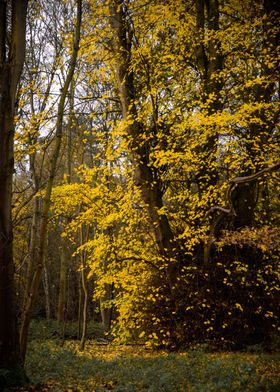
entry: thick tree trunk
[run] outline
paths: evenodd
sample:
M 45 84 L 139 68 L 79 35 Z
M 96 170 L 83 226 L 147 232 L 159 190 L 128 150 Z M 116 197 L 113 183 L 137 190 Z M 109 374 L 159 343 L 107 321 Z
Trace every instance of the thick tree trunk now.
M 212 38 L 206 45 L 208 30 L 215 32 L 219 30 L 219 0 L 196 0 L 196 26 L 199 39 L 199 43 L 197 44 L 196 55 L 197 62 L 201 77 L 201 83 L 202 87 L 201 94 L 201 101 L 206 107 L 206 114 L 210 115 L 222 109 L 223 105 L 221 97 L 221 90 L 223 82 L 222 74 L 224 59 L 221 49 L 221 44 L 217 38 Z M 217 156 L 216 157 L 218 139 L 219 135 L 215 129 L 212 130 L 206 141 L 199 146 L 198 153 L 202 158 L 196 176 L 197 181 L 200 192 L 207 191 L 210 186 L 215 186 L 218 179 L 218 175 L 215 163 Z M 210 206 L 205 206 L 206 210 Z
M 15 311 L 14 282 L 14 276 L 13 253 L 12 249 L 13 243 L 12 223 L 11 212 L 13 163 L 13 107 L 14 103 L 10 93 L 7 81 L 10 77 L 8 67 L 1 72 L 1 88 L 0 92 L 1 96 L 0 129 L 0 203 L 0 286 L 1 293 L 0 298 L 0 367 L 3 368 L 9 367 L 17 362 L 17 339 Z
M 258 199 L 258 184 L 255 180 L 254 182 L 239 184 L 232 192 L 232 203 L 235 213 L 233 220 L 233 228 L 236 230 L 246 227 L 252 227 L 254 223 L 254 212 Z
M 100 307 L 102 323 L 103 326 L 105 331 L 109 331 L 111 327 L 112 317 L 112 307 L 108 308 L 106 305 L 106 301 L 111 301 L 113 298 L 113 288 L 112 284 L 106 284 L 104 288 L 105 292 L 105 295 L 101 298 L 100 299 Z
M 17 327 L 16 306 L 14 286 L 13 239 L 12 216 L 12 183 L 14 167 L 14 152 L 13 148 L 14 138 L 14 125 L 15 103 L 16 93 L 24 61 L 25 51 L 26 18 L 28 1 L 26 0 L 11 2 L 11 21 L 8 20 L 9 14 L 8 5 L 6 1 L 2 0 L 0 2 L 0 321 L 0 369 L 7 369 L 10 373 L 7 377 L 0 375 L 0 390 L 6 386 L 19 385 L 26 381 L 22 368 L 22 364 L 19 353 L 19 344 Z M 10 23 L 12 31 L 10 43 L 7 30 Z M 9 53 L 7 53 L 7 47 L 9 42 Z M 10 385 L 8 381 L 10 377 Z
M 151 166 L 149 158 L 149 148 L 141 142 L 144 131 L 144 126 L 138 120 L 138 115 L 135 103 L 137 97 L 134 82 L 134 75 L 131 69 L 131 44 L 130 35 L 127 26 L 123 0 L 111 0 L 109 4 L 110 10 L 110 23 L 115 34 L 115 38 L 112 42 L 113 49 L 115 57 L 115 65 L 118 89 L 121 103 L 123 119 L 128 120 L 132 124 L 127 126 L 126 131 L 130 149 L 131 159 L 134 166 L 135 181 L 136 185 L 140 187 L 143 200 L 146 206 L 160 255 L 167 260 L 178 256 L 175 249 L 174 236 L 167 215 L 157 213 L 163 206 L 163 196 L 162 185 L 156 168 Z M 178 264 L 173 263 L 169 263 L 166 272 L 169 285 L 172 292 L 176 285 L 178 273 Z

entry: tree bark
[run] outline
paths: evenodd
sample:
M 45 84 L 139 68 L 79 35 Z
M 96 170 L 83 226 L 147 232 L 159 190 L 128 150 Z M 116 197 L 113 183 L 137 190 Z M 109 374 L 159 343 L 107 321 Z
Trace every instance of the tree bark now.
M 58 323 L 64 322 L 65 316 L 66 299 L 67 279 L 68 255 L 67 253 L 66 245 L 63 240 L 61 245 L 60 252 L 60 276 L 59 293 L 58 304 L 57 315 L 57 319 Z
M 218 0 L 196 0 L 196 26 L 199 39 L 196 51 L 196 56 L 199 72 L 200 70 L 202 88 L 201 95 L 201 101 L 206 107 L 206 114 L 210 115 L 222 109 L 223 105 L 221 97 L 221 90 L 223 83 L 223 79 L 221 76 L 224 62 L 224 58 L 220 48 L 221 44 L 217 38 L 211 38 L 208 44 L 205 44 L 205 39 L 207 42 L 207 30 L 214 32 L 219 31 L 219 20 L 220 16 Z M 198 152 L 202 157 L 196 176 L 199 189 L 202 192 L 208 190 L 209 186 L 216 185 L 218 178 L 218 174 L 215 166 L 218 138 L 218 133 L 213 129 L 212 135 L 208 137 L 206 141 L 198 148 Z
M 78 303 L 78 323 L 77 336 L 80 341 L 81 338 L 81 332 L 82 314 L 82 309 L 83 295 L 82 286 L 81 277 L 79 274 L 78 279 L 78 296 L 79 294 Z
M 28 0 L 14 1 L 9 2 L 2 0 L 0 2 L 0 321 L 0 368 L 9 370 L 13 375 L 14 380 L 8 385 L 8 381 L 4 379 L 4 375 L 0 377 L 0 389 L 5 386 L 19 385 L 26 381 L 23 370 L 19 352 L 19 345 L 17 325 L 16 306 L 14 282 L 13 241 L 12 212 L 12 183 L 14 168 L 14 118 L 16 102 L 16 95 L 25 57 L 26 23 Z M 9 41 L 8 32 L 8 25 L 11 24 L 11 41 Z M 9 10 L 11 5 L 11 19 L 9 22 Z
M 83 292 L 83 298 L 84 300 L 82 312 L 83 313 L 82 334 L 80 343 L 80 347 L 81 351 L 83 351 L 85 347 L 86 338 L 87 334 L 87 324 L 88 320 L 87 316 L 88 298 L 88 291 L 86 277 L 86 268 L 85 251 L 83 250 L 81 254 L 81 266 L 80 264 L 81 272 L 81 281 Z M 89 234 L 89 230 L 87 227 L 86 232 L 85 234 L 85 229 L 83 225 L 80 230 L 80 241 L 81 245 L 88 241 Z
M 67 273 L 68 265 L 71 259 L 71 254 L 68 250 L 66 240 L 61 240 L 60 257 L 60 277 L 59 294 L 57 314 L 57 319 L 58 323 L 65 321 L 66 305 L 66 301 Z M 70 113 L 68 125 L 67 130 L 67 183 L 71 185 L 72 177 L 72 133 L 74 130 L 74 95 L 75 87 L 73 79 L 72 79 L 70 87 L 69 102 L 70 100 Z M 65 222 L 69 223 L 69 219 L 67 217 Z
M 46 319 L 49 320 L 51 319 L 51 301 L 50 290 L 49 277 L 48 268 L 46 260 L 46 257 L 44 257 L 43 266 L 43 273 L 44 271 L 43 280 L 43 284 L 45 296 L 45 305 L 46 315 Z
M 126 127 L 127 139 L 129 144 L 131 159 L 134 166 L 135 184 L 140 187 L 142 198 L 146 206 L 153 230 L 159 253 L 167 261 L 178 256 L 175 249 L 174 236 L 167 216 L 158 212 L 163 206 L 163 194 L 162 185 L 156 168 L 151 166 L 148 146 L 141 143 L 144 127 L 138 120 L 138 115 L 135 103 L 137 96 L 134 81 L 134 74 L 131 68 L 131 40 L 127 25 L 123 0 L 111 0 L 109 3 L 111 27 L 116 37 L 112 40 L 112 45 L 115 58 L 115 62 L 117 85 L 121 103 L 123 120 L 129 120 L 130 124 Z M 169 262 L 166 270 L 168 282 L 171 292 L 176 285 L 178 273 L 178 264 Z
M 112 284 L 106 284 L 104 288 L 105 292 L 104 297 L 103 295 L 100 299 L 100 308 L 102 323 L 103 327 L 106 332 L 110 330 L 111 326 L 112 318 L 112 306 L 111 304 L 109 309 L 106 305 L 104 307 L 104 302 L 111 301 L 113 298 L 113 288 Z

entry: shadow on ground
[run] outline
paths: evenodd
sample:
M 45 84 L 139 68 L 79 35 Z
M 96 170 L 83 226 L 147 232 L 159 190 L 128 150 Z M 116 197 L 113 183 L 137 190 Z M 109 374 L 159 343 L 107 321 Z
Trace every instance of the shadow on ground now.
M 142 347 L 104 345 L 94 341 L 89 341 L 84 352 L 79 352 L 79 345 L 77 341 L 66 341 L 62 347 L 60 340 L 35 340 L 30 343 L 26 366 L 27 373 L 34 384 L 20 391 L 86 391 L 104 392 L 104 391 L 127 392 L 145 391 L 154 392 L 173 392 L 180 391 L 184 392 L 253 391 L 261 391 L 276 392 L 280 390 L 280 369 L 279 356 L 263 354 L 228 353 L 219 353 L 211 354 L 200 351 L 193 351 L 186 353 L 170 354 L 163 352 L 148 350 Z

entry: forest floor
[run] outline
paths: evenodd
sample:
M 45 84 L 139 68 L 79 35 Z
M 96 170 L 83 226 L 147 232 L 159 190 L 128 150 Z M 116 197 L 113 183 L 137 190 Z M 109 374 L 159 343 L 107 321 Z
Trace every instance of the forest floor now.
M 227 352 L 208 353 L 198 349 L 186 352 L 170 353 L 163 351 L 156 351 L 140 346 L 120 346 L 108 343 L 101 338 L 102 331 L 96 326 L 91 327 L 90 336 L 96 338 L 88 340 L 84 352 L 80 351 L 78 341 L 69 339 L 62 342 L 46 322 L 33 325 L 26 363 L 26 371 L 33 384 L 19 391 L 81 391 L 102 392 L 106 391 L 125 392 L 143 391 L 156 392 L 195 392 L 228 391 L 232 392 L 259 391 L 276 392 L 280 391 L 280 354 L 253 353 L 241 352 L 237 353 Z

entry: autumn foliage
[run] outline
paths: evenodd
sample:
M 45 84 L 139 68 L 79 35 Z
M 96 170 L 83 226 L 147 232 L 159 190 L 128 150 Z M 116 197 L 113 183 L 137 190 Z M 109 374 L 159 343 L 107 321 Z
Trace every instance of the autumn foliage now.
M 109 334 L 118 342 L 138 341 L 150 346 L 176 349 L 198 343 L 206 343 L 219 347 L 241 348 L 245 345 L 264 342 L 269 346 L 277 331 L 279 288 L 279 183 L 278 82 L 279 48 L 277 44 L 277 7 L 275 1 L 158 1 L 92 0 L 84 3 L 81 39 L 76 68 L 66 100 L 60 152 L 51 199 L 51 211 L 48 217 L 48 244 L 46 254 L 45 276 L 53 282 L 51 312 L 55 316 L 59 289 L 58 275 L 62 249 L 67 249 L 68 301 L 72 306 L 65 318 L 76 318 L 78 309 L 81 317 L 81 302 L 77 303 L 76 295 L 79 289 L 80 301 L 88 295 L 90 308 L 94 303 L 96 317 L 102 319 Z M 15 217 L 20 220 L 15 230 L 15 254 L 18 265 L 31 248 L 25 234 L 30 232 L 31 222 L 29 211 L 41 210 L 40 204 L 46 193 L 46 181 L 54 148 L 51 129 L 55 95 L 50 94 L 39 111 L 23 116 L 19 120 L 16 148 L 18 165 L 23 167 L 14 182 L 22 189 L 37 176 L 40 180 L 33 192 L 27 187 L 21 200 L 15 201 Z M 55 75 L 64 72 L 63 65 L 71 57 L 72 44 L 70 20 L 65 20 L 56 54 L 49 65 Z M 22 86 L 19 105 L 24 114 L 30 110 L 30 93 L 40 102 L 47 82 L 34 69 L 34 84 L 26 77 Z M 28 274 L 26 265 L 18 278 L 18 287 L 26 287 Z M 58 80 L 54 75 L 54 92 Z M 32 165 L 35 169 L 30 180 Z

